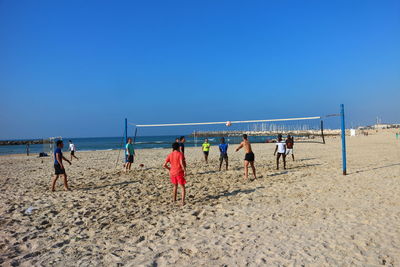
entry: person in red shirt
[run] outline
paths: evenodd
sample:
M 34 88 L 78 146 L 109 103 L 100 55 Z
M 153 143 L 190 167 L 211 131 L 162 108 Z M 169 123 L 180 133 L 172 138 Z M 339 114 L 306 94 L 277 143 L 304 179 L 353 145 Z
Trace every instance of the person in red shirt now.
M 176 202 L 177 198 L 177 191 L 178 183 L 182 187 L 181 199 L 181 206 L 185 205 L 185 194 L 186 196 L 185 187 L 186 182 L 185 178 L 186 166 L 184 157 L 183 153 L 178 150 L 180 150 L 179 143 L 174 142 L 172 146 L 173 151 L 168 155 L 162 167 L 169 170 L 171 183 L 174 185 L 173 190 L 173 202 Z

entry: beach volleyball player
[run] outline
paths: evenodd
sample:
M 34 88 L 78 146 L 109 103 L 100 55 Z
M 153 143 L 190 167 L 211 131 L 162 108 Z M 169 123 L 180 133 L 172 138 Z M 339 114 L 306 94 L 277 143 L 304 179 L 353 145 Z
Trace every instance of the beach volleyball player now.
M 286 144 L 282 139 L 282 134 L 278 134 L 278 139 L 276 143 L 275 151 L 274 152 L 274 156 L 277 155 L 276 162 L 277 170 L 279 170 L 279 160 L 282 155 L 284 169 L 286 169 Z
M 211 144 L 210 146 L 210 144 L 208 140 L 208 139 L 207 137 L 202 145 L 202 149 L 204 156 L 205 162 L 208 163 L 208 158 Z
M 73 144 L 72 140 L 69 140 L 69 147 L 71 160 L 70 158 L 71 162 L 73 158 L 76 158 L 77 160 L 79 159 L 75 156 L 76 148 L 75 144 Z
M 126 156 L 125 171 L 126 173 L 131 170 L 131 166 L 134 160 L 135 153 L 133 144 L 132 143 L 132 138 L 128 138 L 128 141 L 125 147 L 126 151 Z
M 246 153 L 245 156 L 244 163 L 245 175 L 245 179 L 248 179 L 248 165 L 250 164 L 253 171 L 254 178 L 258 178 L 256 176 L 256 170 L 254 164 L 255 156 L 252 150 L 250 142 L 249 142 L 247 134 L 243 134 L 243 138 L 242 136 L 243 141 L 240 144 L 236 149 L 236 152 L 240 150 L 242 148 L 244 148 Z
M 220 158 L 219 171 L 221 171 L 222 164 L 225 159 L 226 166 L 226 170 L 228 170 L 228 144 L 225 143 L 225 139 L 223 136 L 221 139 L 221 143 L 219 145 L 220 154 Z
M 179 151 L 180 148 L 179 143 L 174 142 L 172 146 L 173 151 L 168 155 L 162 167 L 169 170 L 171 183 L 173 184 L 173 202 L 176 202 L 177 198 L 177 190 L 178 184 L 180 185 L 182 190 L 181 197 L 181 206 L 185 205 L 185 193 L 186 195 L 185 186 L 186 182 L 185 178 L 186 166 L 183 153 Z
M 55 185 L 59 175 L 63 175 L 64 186 L 64 190 L 68 191 L 70 190 L 68 186 L 67 175 L 63 164 L 63 160 L 67 161 L 71 166 L 71 162 L 63 156 L 62 149 L 64 145 L 62 140 L 58 140 L 56 143 L 56 148 L 54 152 L 54 164 L 55 174 L 53 178 L 52 179 L 51 191 L 55 192 Z
M 294 137 L 290 135 L 288 135 L 286 141 L 285 140 L 286 144 L 286 155 L 287 157 L 290 153 L 292 156 L 293 161 L 295 160 L 294 155 L 293 149 L 294 145 Z

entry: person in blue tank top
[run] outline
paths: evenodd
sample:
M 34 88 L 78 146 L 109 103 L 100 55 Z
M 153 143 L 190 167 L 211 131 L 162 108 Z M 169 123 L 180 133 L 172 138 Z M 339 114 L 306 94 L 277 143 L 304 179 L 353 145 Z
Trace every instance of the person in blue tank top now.
M 71 162 L 63 156 L 62 149 L 64 145 L 62 140 L 58 140 L 56 143 L 56 148 L 54 152 L 54 163 L 55 175 L 52 180 L 52 187 L 51 189 L 54 193 L 55 189 L 55 185 L 59 175 L 63 175 L 64 185 L 64 190 L 69 191 L 70 191 L 69 187 L 68 186 L 67 176 L 63 163 L 63 159 L 71 165 Z
M 225 143 L 225 139 L 223 136 L 221 139 L 221 143 L 219 144 L 220 156 L 220 160 L 219 171 L 221 171 L 222 164 L 225 159 L 226 166 L 226 170 L 228 170 L 228 156 L 227 152 L 228 148 L 228 144 Z

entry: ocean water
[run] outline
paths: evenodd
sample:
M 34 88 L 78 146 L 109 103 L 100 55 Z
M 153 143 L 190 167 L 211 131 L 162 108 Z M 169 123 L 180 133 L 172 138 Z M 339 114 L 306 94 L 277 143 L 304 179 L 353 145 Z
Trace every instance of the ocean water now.
M 71 139 L 76 147 L 77 151 L 86 151 L 109 150 L 116 150 L 124 147 L 124 140 L 120 137 L 94 137 L 92 138 L 63 138 L 64 142 L 64 151 L 68 151 L 68 140 Z M 177 136 L 138 136 L 134 145 L 136 149 L 149 149 L 170 148 L 172 144 Z M 26 153 L 26 145 L 13 145 L 1 146 L 0 144 L 0 155 L 15 154 L 22 154 Z M 30 145 L 30 154 L 34 155 L 42 152 L 49 153 L 50 149 L 50 144 L 39 145 Z M 197 138 L 187 137 L 185 145 L 187 147 L 200 146 L 204 142 L 204 138 Z M 264 143 L 268 139 L 277 138 L 274 136 L 249 136 L 250 141 L 254 143 Z M 241 137 L 237 136 L 233 137 L 225 137 L 227 144 L 236 144 L 241 142 Z M 213 145 L 220 144 L 220 137 L 210 137 L 209 142 Z

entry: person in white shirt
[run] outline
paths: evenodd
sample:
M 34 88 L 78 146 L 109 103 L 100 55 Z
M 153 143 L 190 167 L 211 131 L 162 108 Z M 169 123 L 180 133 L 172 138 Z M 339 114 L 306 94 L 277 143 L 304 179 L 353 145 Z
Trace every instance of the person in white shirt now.
M 278 141 L 277 141 L 275 150 L 274 155 L 275 156 L 277 152 L 277 161 L 276 159 L 277 166 L 277 170 L 279 170 L 279 160 L 282 155 L 283 162 L 284 168 L 285 170 L 286 168 L 286 144 L 283 140 L 282 142 L 282 136 L 280 133 L 278 136 Z
M 71 162 L 72 160 L 72 158 L 76 158 L 78 161 L 78 159 L 75 155 L 75 153 L 76 149 L 74 144 L 73 144 L 71 140 L 69 140 L 69 147 L 71 158 Z

